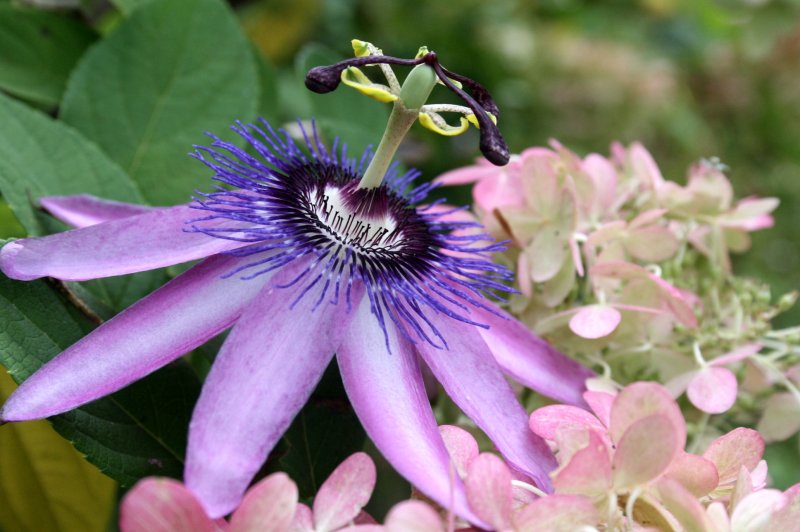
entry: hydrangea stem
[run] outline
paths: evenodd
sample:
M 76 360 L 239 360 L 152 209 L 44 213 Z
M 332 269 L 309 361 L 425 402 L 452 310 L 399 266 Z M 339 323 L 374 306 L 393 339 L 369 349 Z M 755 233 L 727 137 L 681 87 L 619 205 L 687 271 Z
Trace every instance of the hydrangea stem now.
M 359 188 L 375 188 L 380 186 L 395 154 L 400 144 L 410 128 L 419 116 L 419 110 L 424 104 L 434 87 L 437 79 L 435 72 L 428 65 L 420 64 L 412 70 L 404 82 L 400 92 L 400 97 L 395 102 L 382 138 L 376 151 L 359 184 Z

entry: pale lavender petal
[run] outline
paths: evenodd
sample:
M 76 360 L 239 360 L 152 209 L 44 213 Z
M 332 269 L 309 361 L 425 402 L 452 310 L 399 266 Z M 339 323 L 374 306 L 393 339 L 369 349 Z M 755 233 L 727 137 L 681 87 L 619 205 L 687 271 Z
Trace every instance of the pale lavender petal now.
M 110 320 L 47 363 L 20 386 L 4 405 L 0 418 L 8 422 L 45 417 L 63 412 L 115 391 L 161 367 L 203 343 L 231 325 L 269 277 L 262 276 L 246 282 L 237 278 L 221 279 L 223 275 L 240 266 L 245 259 L 218 255 L 200 263 Z
M 521 383 L 546 396 L 563 403 L 584 406 L 585 402 L 581 394 L 585 391 L 585 379 L 595 376 L 592 371 L 558 351 L 545 341 L 535 335 L 518 321 L 495 306 L 491 306 L 495 313 L 482 309 L 475 309 L 472 315 L 475 321 L 489 325 L 490 329 L 478 328 L 480 334 L 503 371 Z
M 50 196 L 40 198 L 39 202 L 46 211 L 56 218 L 67 224 L 77 228 L 86 227 L 108 221 L 120 219 L 148 212 L 156 208 L 143 205 L 127 203 L 104 199 L 85 194 L 68 196 Z
M 371 313 L 368 299 L 364 298 L 342 344 L 336 353 L 343 381 L 352 404 L 370 438 L 396 470 L 430 498 L 464 518 L 476 524 L 483 524 L 468 507 L 464 486 L 451 463 L 440 434 L 423 386 L 419 364 L 412 345 L 391 326 L 387 331 L 391 353 L 387 352 L 384 335 Z
M 290 423 L 307 400 L 331 359 L 353 314 L 344 303 L 338 305 L 324 304 L 313 310 L 317 298 L 308 293 L 290 310 L 289 305 L 304 287 L 301 282 L 290 288 L 279 288 L 295 279 L 306 265 L 293 263 L 279 272 L 249 305 L 224 343 L 205 382 L 190 425 L 185 474 L 186 485 L 196 494 L 212 517 L 224 516 L 237 506 L 248 485 Z M 354 289 L 350 298 L 355 302 L 360 301 L 361 293 Z
M 288 529 L 294 518 L 298 504 L 298 490 L 296 485 L 285 473 L 279 472 L 271 475 L 259 482 L 248 491 L 241 504 L 232 515 L 230 525 L 230 532 L 284 532 Z
M 463 323 L 446 316 L 439 315 L 431 321 L 444 332 L 449 349 L 437 349 L 428 343 L 420 343 L 417 347 L 422 357 L 453 400 L 489 437 L 498 449 L 511 464 L 520 471 L 532 477 L 540 488 L 548 491 L 551 485 L 548 473 L 556 467 L 556 462 L 546 443 L 528 429 L 527 414 L 516 397 L 478 331 L 479 327 Z
M 370 457 L 366 453 L 360 452 L 352 455 L 339 465 L 323 483 L 315 497 L 313 504 L 313 509 L 315 528 L 318 532 L 322 532 L 339 529 L 354 520 L 364 506 L 368 503 L 376 483 L 376 468 Z
M 198 218 L 200 212 L 185 205 L 155 210 L 142 214 L 39 238 L 32 238 L 13 241 L 5 245 L 0 252 L 0 269 L 12 279 L 27 280 L 48 276 L 64 280 L 78 281 L 133 273 L 190 261 L 245 246 L 246 242 L 212 237 L 201 232 L 187 232 L 186 221 Z
M 214 532 L 216 528 L 192 493 L 179 482 L 173 479 L 152 477 L 141 480 L 127 493 L 121 505 L 119 525 L 121 532 Z

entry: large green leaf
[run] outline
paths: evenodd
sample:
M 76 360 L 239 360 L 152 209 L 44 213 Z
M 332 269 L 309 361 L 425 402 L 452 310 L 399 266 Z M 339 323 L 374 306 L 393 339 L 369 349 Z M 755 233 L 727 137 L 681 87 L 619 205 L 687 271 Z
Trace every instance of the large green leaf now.
M 228 127 L 236 119 L 250 120 L 256 113 L 259 94 L 257 75 L 251 51 L 228 7 L 219 0 L 158 0 L 138 8 L 107 38 L 89 50 L 71 77 L 63 102 L 61 117 L 95 142 L 138 183 L 146 198 L 153 204 L 185 203 L 197 187 L 208 188 L 209 172 L 204 166 L 186 155 L 195 143 L 209 142 L 202 132 L 211 131 L 224 136 L 229 135 Z
M 102 532 L 106 530 L 115 500 L 116 487 L 114 482 L 84 460 L 82 456 L 66 441 L 53 431 L 46 421 L 33 421 L 24 423 L 13 424 L 0 430 L 0 498 L 0 530 L 71 532 L 78 530 L 86 532 Z M 9 375 L 0 374 L 0 400 L 5 400 L 15 387 Z
M 336 91 L 326 94 L 311 94 L 310 98 L 313 116 L 329 141 L 336 136 L 347 143 L 350 157 L 359 157 L 366 147 L 370 145 L 376 148 L 381 139 L 386 123 L 390 107 L 364 96 L 360 93 L 341 84 Z M 345 58 L 320 45 L 312 44 L 304 47 L 298 55 L 296 63 L 298 77 L 297 84 L 301 84 L 307 71 L 316 66 L 333 64 Z M 376 80 L 380 79 L 379 72 L 369 71 L 369 75 L 375 75 Z
M 69 74 L 88 46 L 95 40 L 96 36 L 91 29 L 77 18 L 60 13 L 44 12 L 36 9 L 10 4 L 0 6 L 0 88 L 25 99 L 48 106 L 57 105 L 65 88 Z
M 41 220 L 37 219 L 34 203 L 40 196 L 51 195 L 87 193 L 111 199 L 135 202 L 141 202 L 142 198 L 137 188 L 120 167 L 108 159 L 92 142 L 88 141 L 71 128 L 0 94 L 0 190 L 19 221 L 30 234 L 42 234 L 46 232 Z
M 119 392 L 67 413 L 51 418 L 54 428 L 105 473 L 127 486 L 144 476 L 157 475 L 180 477 L 189 419 L 200 388 L 198 380 L 187 365 L 181 362 L 172 364 Z M 22 381 L 65 348 L 81 338 L 90 326 L 48 281 L 15 282 L 0 275 L 0 357 L 0 361 L 18 383 Z

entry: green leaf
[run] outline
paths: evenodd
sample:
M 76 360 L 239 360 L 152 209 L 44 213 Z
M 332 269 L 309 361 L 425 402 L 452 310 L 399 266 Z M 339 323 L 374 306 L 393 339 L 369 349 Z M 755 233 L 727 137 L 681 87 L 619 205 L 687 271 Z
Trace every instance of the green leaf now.
M 121 169 L 104 155 L 99 148 L 69 127 L 0 94 L 0 187 L 0 191 L 20 222 L 30 234 L 42 234 L 47 231 L 38 217 L 33 203 L 41 196 L 87 193 L 110 199 L 135 202 L 142 202 L 142 197 L 135 185 Z
M 11 4 L 0 6 L 0 87 L 14 95 L 47 106 L 56 106 L 60 100 L 71 71 L 88 46 L 97 38 L 94 32 L 78 19 L 61 13 L 46 12 Z
M 310 98 L 313 116 L 329 141 L 336 136 L 347 143 L 349 156 L 359 158 L 367 146 L 371 145 L 376 148 L 381 139 L 387 120 L 390 108 L 386 105 L 366 97 L 342 84 L 336 91 L 325 94 L 311 94 Z M 303 80 L 307 71 L 316 66 L 333 64 L 344 59 L 322 45 L 312 44 L 303 48 L 298 55 L 296 64 L 298 72 L 298 87 Z M 378 69 L 374 72 L 369 69 L 369 75 L 380 76 Z
M 67 413 L 50 418 L 55 429 L 107 475 L 127 486 L 146 476 L 155 475 L 181 477 L 189 419 L 200 388 L 198 380 L 186 364 L 180 360 L 114 394 Z M 18 383 L 22 381 L 49 360 L 83 336 L 90 327 L 86 320 L 46 281 L 18 282 L 0 276 L 0 361 Z
M 12 424 L 0 430 L 0 498 L 0 530 L 44 530 L 57 532 L 86 531 L 105 531 L 115 502 L 116 487 L 114 482 L 85 461 L 81 455 L 66 441 L 57 435 L 46 420 Z M 0 371 L 0 401 L 6 400 L 15 387 L 10 377 Z
M 111 0 L 111 3 L 125 15 L 129 15 L 135 10 L 152 1 L 153 0 Z
M 259 116 L 274 124 L 277 122 L 279 115 L 278 90 L 277 72 L 269 59 L 264 56 L 253 46 L 252 51 L 254 56 L 260 87 L 260 95 L 257 112 Z
M 310 399 L 295 419 L 271 457 L 271 461 L 277 460 L 280 470 L 286 472 L 297 484 L 301 498 L 312 498 L 327 477 L 347 457 L 363 448 L 366 436 L 364 431 L 350 404 L 340 378 L 335 360 L 329 366 Z
M 62 107 L 62 118 L 93 140 L 137 182 L 149 202 L 156 204 L 185 203 L 197 187 L 208 188 L 210 173 L 206 167 L 186 155 L 195 143 L 210 142 L 202 133 L 209 130 L 223 137 L 235 119 L 248 120 L 255 116 L 259 93 L 257 76 L 251 51 L 228 7 L 219 0 L 160 0 L 145 5 L 133 12 L 112 34 L 89 51 L 71 76 Z

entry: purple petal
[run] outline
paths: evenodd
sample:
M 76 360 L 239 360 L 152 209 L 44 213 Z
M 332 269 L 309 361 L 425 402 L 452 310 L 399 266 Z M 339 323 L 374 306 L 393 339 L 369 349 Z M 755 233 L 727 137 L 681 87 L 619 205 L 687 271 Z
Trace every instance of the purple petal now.
M 515 319 L 498 308 L 493 308 L 500 316 L 479 308 L 473 315 L 475 321 L 489 325 L 489 329 L 478 328 L 481 336 L 504 372 L 523 384 L 546 396 L 561 402 L 581 406 L 586 405 L 582 395 L 585 390 L 585 379 L 595 376 L 592 371 L 557 351 L 554 347 L 535 335 Z
M 155 210 L 142 214 L 39 238 L 22 239 L 8 243 L 0 252 L 0 269 L 12 279 L 27 280 L 48 276 L 64 280 L 78 281 L 138 272 L 190 261 L 244 246 L 245 242 L 211 237 L 203 233 L 187 231 L 186 221 L 198 218 L 199 212 L 185 205 Z
M 417 346 L 422 357 L 453 400 L 489 437 L 503 455 L 514 467 L 531 476 L 542 489 L 549 490 L 551 485 L 548 473 L 556 467 L 556 462 L 546 443 L 528 429 L 528 416 L 505 378 L 480 334 L 477 327 L 440 315 L 433 322 L 444 334 L 449 346 L 446 350 L 436 349 L 428 343 L 422 342 Z
M 194 496 L 179 482 L 174 479 L 150 477 L 140 481 L 127 493 L 120 508 L 120 520 L 119 524 L 121 532 L 213 532 L 217 529 Z
M 300 282 L 291 289 L 275 287 L 293 280 L 306 265 L 293 263 L 276 274 L 274 281 L 265 286 L 242 315 L 221 349 L 205 382 L 190 425 L 185 474 L 186 485 L 196 494 L 212 517 L 224 516 L 237 506 L 248 485 L 290 423 L 307 400 L 331 359 L 352 316 L 343 305 L 324 304 L 312 311 L 317 299 L 308 293 L 290 310 L 289 305 L 304 287 Z M 357 302 L 361 297 L 354 289 L 350 299 Z
M 41 197 L 39 201 L 42 207 L 53 216 L 65 223 L 74 227 L 86 227 L 108 221 L 120 219 L 145 213 L 153 210 L 155 208 L 137 204 L 132 204 L 99 198 L 90 195 L 82 194 L 82 195 Z
M 4 405 L 0 418 L 7 421 L 14 421 L 46 417 L 66 411 L 113 392 L 161 367 L 203 343 L 231 325 L 268 278 L 258 277 L 248 282 L 236 278 L 222 279 L 221 276 L 240 265 L 244 259 L 218 255 L 200 263 L 110 320 L 47 363 L 22 384 Z
M 423 384 L 419 364 L 412 345 L 390 325 L 387 332 L 391 353 L 387 352 L 384 335 L 371 313 L 369 301 L 366 297 L 361 303 L 337 355 L 342 378 L 353 407 L 372 441 L 397 471 L 433 500 L 473 523 L 483 524 L 468 507 L 464 486 L 451 463 L 434 418 Z

